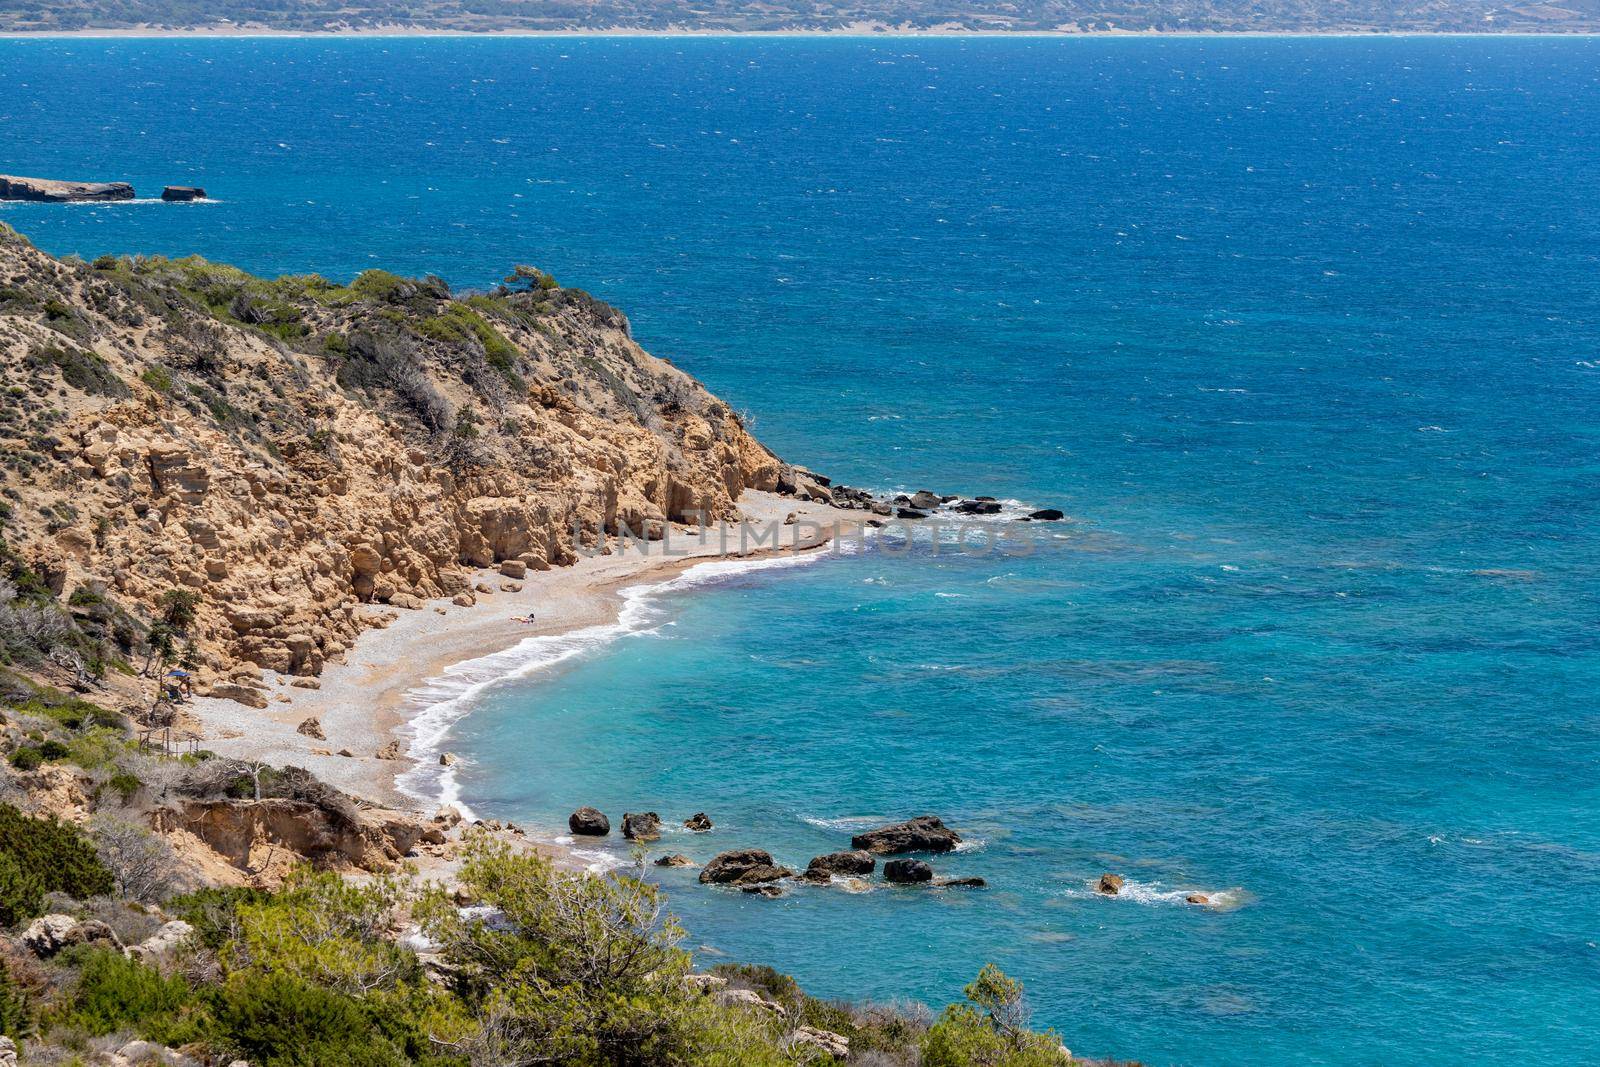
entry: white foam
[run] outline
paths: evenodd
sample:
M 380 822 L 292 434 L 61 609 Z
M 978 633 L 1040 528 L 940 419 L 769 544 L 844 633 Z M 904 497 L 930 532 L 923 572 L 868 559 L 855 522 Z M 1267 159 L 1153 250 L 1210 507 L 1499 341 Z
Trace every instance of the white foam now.
M 1098 892 L 1098 877 L 1085 882 L 1082 886 L 1066 890 L 1064 895 L 1078 899 L 1092 898 L 1110 902 L 1123 901 L 1151 907 L 1202 907 L 1215 911 L 1232 911 L 1253 899 L 1249 893 L 1240 887 L 1218 890 L 1209 890 L 1197 888 L 1167 888 L 1160 882 L 1144 883 L 1127 879 L 1115 895 Z M 1202 895 L 1208 899 L 1205 905 L 1190 904 L 1187 899 L 1190 895 Z
M 414 712 L 403 731 L 410 739 L 408 754 L 415 764 L 396 778 L 396 788 L 426 804 L 455 804 L 469 822 L 477 816 L 462 802 L 458 770 L 463 764 L 439 766 L 439 756 L 453 728 L 480 703 L 486 694 L 499 685 L 529 678 L 596 651 L 625 636 L 653 633 L 666 622 L 654 601 L 660 594 L 705 586 L 750 572 L 782 569 L 807 564 L 823 557 L 820 552 L 747 560 L 713 560 L 698 564 L 667 581 L 624 588 L 619 594 L 622 602 L 616 621 L 559 634 L 531 636 L 503 651 L 454 664 L 406 694 L 405 702 Z
M 806 816 L 801 816 L 802 821 L 817 828 L 839 831 L 855 829 L 868 829 L 889 824 L 896 821 L 883 816 L 871 815 L 848 816 L 829 818 Z

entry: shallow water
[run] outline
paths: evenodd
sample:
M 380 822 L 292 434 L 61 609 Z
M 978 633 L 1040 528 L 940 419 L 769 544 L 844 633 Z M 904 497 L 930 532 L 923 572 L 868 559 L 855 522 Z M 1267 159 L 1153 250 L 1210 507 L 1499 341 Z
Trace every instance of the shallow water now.
M 206 185 L 216 204 L 0 207 L 0 216 L 53 252 L 194 251 L 254 269 L 348 275 L 374 264 L 480 286 L 529 261 L 626 308 L 643 343 L 687 367 L 741 409 L 779 452 L 855 484 L 987 493 L 1065 509 L 1077 522 L 1025 528 L 1030 556 L 875 551 L 638 599 L 637 629 L 488 694 L 452 734 L 464 799 L 481 810 L 553 827 L 575 806 L 713 815 L 716 833 L 665 842 L 700 859 L 722 846 L 759 845 L 798 865 L 866 820 L 937 811 L 976 843 L 937 866 L 992 881 L 984 892 L 802 890 L 776 902 L 705 890 L 677 871 L 663 876 L 702 953 L 771 962 L 825 995 L 950 997 L 990 958 L 1028 982 L 1038 1015 L 1076 1050 L 1165 1064 L 1434 1062 L 1495 1056 L 1535 1066 L 1600 1061 L 1600 742 L 1596 506 L 1600 92 L 1595 39 L 660 41 L 656 40 L 0 42 L 0 159 L 25 174 Z M 116 107 L 66 113 L 59 85 L 117 85 Z M 1114 901 L 1087 892 L 1103 869 L 1127 874 L 1134 891 Z M 1173 893 L 1227 891 L 1230 910 L 1183 907 Z

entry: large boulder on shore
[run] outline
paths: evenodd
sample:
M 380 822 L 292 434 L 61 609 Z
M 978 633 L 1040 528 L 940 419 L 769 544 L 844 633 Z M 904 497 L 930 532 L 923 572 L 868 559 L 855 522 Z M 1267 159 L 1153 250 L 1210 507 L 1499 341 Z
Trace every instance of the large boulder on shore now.
M 569 816 L 568 824 L 571 834 L 583 836 L 607 836 L 610 832 L 609 819 L 597 809 L 586 806 L 578 809 Z
M 876 868 L 876 860 L 871 854 L 863 850 L 837 852 L 814 857 L 810 862 L 806 872 L 808 877 L 837 874 L 850 875 L 862 875 L 871 873 Z
M 776 864 L 768 852 L 758 849 L 740 849 L 722 852 L 705 865 L 699 876 L 700 883 L 713 884 L 752 885 L 776 881 L 791 876 L 793 872 Z
M 622 824 L 622 830 L 624 837 L 630 840 L 653 840 L 659 837 L 661 823 L 659 815 L 654 812 L 632 813 L 624 813 Z
M 0 200 L 15 200 L 54 203 L 93 201 L 118 201 L 135 199 L 133 186 L 124 182 L 99 183 L 66 181 L 0 175 Z
M 852 848 L 880 855 L 888 855 L 913 852 L 950 852 L 962 841 L 959 834 L 945 826 L 938 817 L 926 815 L 852 836 Z
M 913 859 L 896 859 L 885 863 L 883 873 L 886 881 L 904 884 L 928 882 L 933 879 L 933 868 L 924 861 Z

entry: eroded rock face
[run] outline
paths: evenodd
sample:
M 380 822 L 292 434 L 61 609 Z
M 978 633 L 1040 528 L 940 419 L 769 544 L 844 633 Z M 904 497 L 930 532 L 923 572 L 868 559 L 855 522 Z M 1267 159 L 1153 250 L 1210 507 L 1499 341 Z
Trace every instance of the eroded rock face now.
M 938 817 L 927 815 L 852 836 L 852 848 L 880 855 L 889 855 L 913 852 L 932 852 L 939 853 L 952 851 L 962 840 L 959 834 L 945 826 Z
M 570 814 L 568 822 L 570 832 L 576 835 L 587 836 L 604 836 L 610 833 L 609 819 L 601 812 L 595 808 L 585 806 Z
M 742 886 L 772 882 L 792 876 L 793 872 L 776 864 L 770 854 L 761 849 L 740 849 L 722 852 L 705 865 L 699 876 L 699 882 L 710 884 L 728 884 Z
M 257 801 L 225 800 L 187 802 L 180 810 L 162 813 L 158 830 L 182 830 L 193 835 L 234 867 L 249 874 L 266 868 L 273 851 L 291 853 L 324 868 L 389 871 L 414 849 L 428 829 L 419 821 L 402 813 L 374 811 L 352 820 L 306 801 L 274 798 Z

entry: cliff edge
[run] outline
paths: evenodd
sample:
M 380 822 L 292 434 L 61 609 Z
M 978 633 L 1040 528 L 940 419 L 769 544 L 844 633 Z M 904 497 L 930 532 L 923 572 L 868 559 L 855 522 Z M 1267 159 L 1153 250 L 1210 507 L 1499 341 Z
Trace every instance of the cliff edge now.
M 739 417 L 686 373 L 640 349 L 619 311 L 526 266 L 493 292 L 457 299 L 443 282 L 369 271 L 345 286 L 314 276 L 263 279 L 197 259 L 101 258 L 92 264 L 52 258 L 9 230 L 0 233 L 0 361 L 7 386 L 0 400 L 0 515 L 10 552 L 67 604 L 115 602 L 152 621 L 182 604 L 187 655 L 202 689 L 225 690 L 228 670 L 241 664 L 312 676 L 370 625 L 364 601 L 415 609 L 426 599 L 466 593 L 468 569 L 510 560 L 532 570 L 561 565 L 599 534 L 729 518 L 742 491 L 792 486 L 793 474 L 746 431 Z M 107 658 L 130 654 L 142 639 L 107 626 Z

